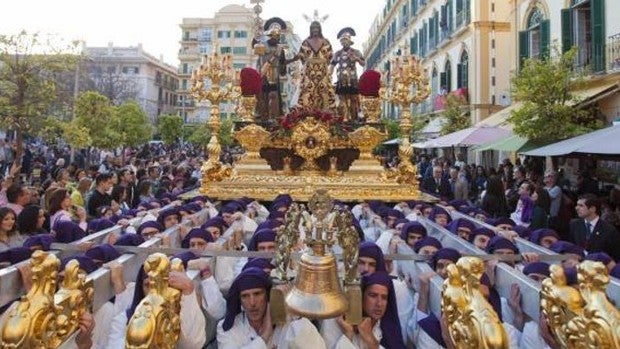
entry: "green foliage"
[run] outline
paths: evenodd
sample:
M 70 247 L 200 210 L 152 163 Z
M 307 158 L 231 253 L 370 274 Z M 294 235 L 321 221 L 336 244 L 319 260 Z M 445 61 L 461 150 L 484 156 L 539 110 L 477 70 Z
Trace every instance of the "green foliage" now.
M 401 131 L 398 120 L 390 119 L 382 119 L 382 123 L 387 133 L 387 139 L 389 140 L 402 137 L 401 136 Z
M 163 115 L 159 117 L 157 129 L 162 141 L 168 145 L 175 143 L 183 134 L 183 120 L 180 116 L 174 115 Z
M 191 134 L 185 139 L 189 142 L 197 146 L 206 146 L 211 138 L 211 131 L 208 123 L 203 123 L 192 127 L 187 127 L 186 132 Z M 221 121 L 218 140 L 219 140 L 221 146 L 229 146 L 234 144 L 235 140 L 233 136 L 234 120 L 230 118 L 226 118 Z
M 470 115 L 463 107 L 465 103 L 461 97 L 449 94 L 447 97 L 444 111 L 442 112 L 442 116 L 446 119 L 442 126 L 441 135 L 444 135 L 465 129 L 471 125 Z
M 572 92 L 583 83 L 583 77 L 573 70 L 573 63 L 577 50 L 574 48 L 561 55 L 554 46 L 555 57 L 544 60 L 532 59 L 527 59 L 518 74 L 512 80 L 513 87 L 512 92 L 515 98 L 523 103 L 522 107 L 512 112 L 509 121 L 514 124 L 514 130 L 517 135 L 531 139 L 552 142 L 585 133 L 600 127 L 602 123 L 597 120 L 590 110 L 574 107 L 580 102 Z
M 115 128 L 121 132 L 123 141 L 123 145 L 134 147 L 148 142 L 152 138 L 153 129 L 147 115 L 135 101 L 130 101 L 122 104 L 122 105 L 115 107 L 116 115 L 115 121 L 119 123 Z
M 202 123 L 191 128 L 192 133 L 185 139 L 196 146 L 203 147 L 207 145 L 210 139 L 211 133 L 209 128 L 206 123 Z
M 96 92 L 89 91 L 81 94 L 75 102 L 75 119 L 71 122 L 77 127 L 81 127 L 87 130 L 92 142 L 92 146 L 103 149 L 111 149 L 123 144 L 123 134 L 120 126 L 121 124 L 119 116 L 117 112 L 110 104 L 109 100 L 104 96 Z
M 74 122 L 65 122 L 51 116 L 44 119 L 40 129 L 39 134 L 48 144 L 56 144 L 61 139 L 68 143 L 73 148 L 86 148 L 92 144 L 92 140 L 89 134 L 89 130 L 84 127 L 78 125 Z
M 77 43 L 63 45 L 51 38 L 44 38 L 37 34 L 30 34 L 23 31 L 15 35 L 0 35 L 0 126 L 15 130 L 17 134 L 18 150 L 21 154 L 22 144 L 22 138 L 24 134 L 36 135 L 40 130 L 44 120 L 51 106 L 57 97 L 55 77 L 59 74 L 72 71 L 80 58 L 76 53 Z
M 235 141 L 233 134 L 234 120 L 231 118 L 227 118 L 222 120 L 219 132 L 219 141 L 222 146 L 228 146 L 232 145 Z

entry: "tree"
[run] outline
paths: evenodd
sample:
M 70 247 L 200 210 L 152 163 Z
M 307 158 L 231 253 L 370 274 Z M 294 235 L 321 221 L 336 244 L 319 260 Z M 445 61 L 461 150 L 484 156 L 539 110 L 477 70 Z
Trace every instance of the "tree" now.
M 389 140 L 399 138 L 401 137 L 401 132 L 398 120 L 388 119 L 382 119 L 382 122 L 387 133 L 387 139 Z
M 119 124 L 114 127 L 120 131 L 123 142 L 123 145 L 134 147 L 146 143 L 151 139 L 153 130 L 147 115 L 135 101 L 130 101 L 122 104 L 122 105 L 115 107 L 116 116 L 113 120 Z
M 0 126 L 15 130 L 17 145 L 17 158 L 23 153 L 23 136 L 27 134 L 36 135 L 48 114 L 51 106 L 57 98 L 56 88 L 57 84 L 55 78 L 57 74 L 72 71 L 81 57 L 76 54 L 77 48 L 77 42 L 66 45 L 58 43 L 53 37 L 43 38 L 38 34 L 31 34 L 23 31 L 16 35 L 0 35 Z
M 138 84 L 135 78 L 131 75 L 124 74 L 116 68 L 116 63 L 107 63 L 102 57 L 88 59 L 85 64 L 89 79 L 86 82 L 87 89 L 94 90 L 107 97 L 113 105 L 119 105 L 124 102 L 130 100 L 135 100 L 138 96 Z
M 187 139 L 187 141 L 198 147 L 203 148 L 207 145 L 210 139 L 211 133 L 209 127 L 206 123 L 203 123 L 192 127 L 192 131 L 191 135 Z
M 601 123 L 590 110 L 574 107 L 580 102 L 572 92 L 583 83 L 583 77 L 573 69 L 573 63 L 577 50 L 574 48 L 561 55 L 556 47 L 554 47 L 554 57 L 543 60 L 535 59 L 527 59 L 518 74 L 512 80 L 512 92 L 515 98 L 523 103 L 522 107 L 513 111 L 508 120 L 514 124 L 514 130 L 517 135 L 531 139 L 548 142 L 552 142 L 585 133 L 600 127 Z
M 109 100 L 104 96 L 96 92 L 90 91 L 80 94 L 75 104 L 75 119 L 71 122 L 77 127 L 82 127 L 87 130 L 92 142 L 92 146 L 102 149 L 112 149 L 122 144 L 123 138 L 120 127 L 121 123 L 117 112 L 111 105 Z
M 170 145 L 174 143 L 182 136 L 183 132 L 183 120 L 180 116 L 174 115 L 163 115 L 159 117 L 157 129 L 160 136 L 162 140 L 166 145 Z
M 462 108 L 465 104 L 463 99 L 464 98 L 450 94 L 447 96 L 445 108 L 442 114 L 446 121 L 442 124 L 441 135 L 452 133 L 469 127 L 471 123 L 469 112 L 468 112 Z

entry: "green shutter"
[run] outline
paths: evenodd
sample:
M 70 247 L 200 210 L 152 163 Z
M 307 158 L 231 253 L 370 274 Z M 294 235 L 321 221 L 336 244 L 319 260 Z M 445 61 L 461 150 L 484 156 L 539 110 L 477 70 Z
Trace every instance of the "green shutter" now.
M 462 74 L 463 65 L 461 63 L 457 63 L 457 89 L 463 87 Z
M 550 21 L 548 20 L 543 20 L 541 23 L 540 27 L 540 31 L 541 37 L 539 43 L 540 41 L 540 45 L 541 59 L 545 59 L 549 57 L 550 45 Z
M 571 49 L 573 45 L 572 36 L 572 13 L 571 9 L 562 9 L 561 12 L 562 43 L 562 52 L 566 52 Z
M 454 28 L 453 19 L 454 19 L 453 12 L 453 5 L 451 0 L 449 0 L 447 6 L 447 17 L 448 23 L 447 21 L 448 28 L 451 32 Z
M 522 68 L 524 64 L 525 59 L 529 58 L 530 57 L 529 50 L 529 31 L 520 31 L 519 34 L 519 57 L 520 67 Z
M 592 55 L 592 67 L 594 72 L 599 72 L 605 69 L 605 25 L 604 0 L 590 0 L 591 8 L 591 13 L 592 45 L 591 49 Z
M 447 76 L 446 72 L 441 72 L 440 75 L 440 82 L 439 87 L 440 91 L 444 88 L 446 88 L 447 91 Z

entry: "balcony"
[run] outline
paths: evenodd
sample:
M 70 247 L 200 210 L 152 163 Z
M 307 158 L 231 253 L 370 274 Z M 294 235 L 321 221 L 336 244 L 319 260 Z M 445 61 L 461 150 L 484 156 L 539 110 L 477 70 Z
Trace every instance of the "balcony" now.
M 584 72 L 589 73 L 599 73 L 605 70 L 605 45 L 596 45 L 586 44 L 582 47 L 579 47 L 575 58 L 574 65 L 575 70 Z M 620 62 L 615 62 L 616 67 Z
M 198 40 L 198 38 L 197 37 L 185 36 L 183 38 L 182 36 L 182 41 L 185 42 L 197 42 Z
M 620 33 L 610 36 L 607 41 L 607 63 L 609 72 L 613 72 L 620 71 Z
M 455 28 L 458 29 L 469 24 L 470 22 L 470 14 L 469 10 L 462 10 L 464 11 L 457 12 L 456 15 Z

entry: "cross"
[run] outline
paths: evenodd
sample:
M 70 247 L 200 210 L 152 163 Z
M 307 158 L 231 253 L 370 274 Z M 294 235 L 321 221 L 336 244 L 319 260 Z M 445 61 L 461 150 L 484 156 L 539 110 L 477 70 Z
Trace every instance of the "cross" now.
M 319 16 L 319 14 L 317 9 L 315 9 L 313 13 L 313 16 L 311 17 L 305 14 L 302 15 L 305 20 L 309 22 L 313 22 L 314 21 L 321 23 L 325 22 L 328 19 L 329 15 Z

